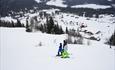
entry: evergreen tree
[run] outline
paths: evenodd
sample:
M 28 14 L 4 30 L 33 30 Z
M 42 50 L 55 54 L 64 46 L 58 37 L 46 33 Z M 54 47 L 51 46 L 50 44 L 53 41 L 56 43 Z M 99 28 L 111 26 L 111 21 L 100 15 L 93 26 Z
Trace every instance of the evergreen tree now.
M 51 34 L 53 32 L 54 28 L 54 22 L 52 17 L 50 17 L 49 22 L 47 17 L 47 33 Z
M 21 23 L 19 19 L 17 19 L 17 23 L 16 26 L 18 27 L 22 27 Z
M 26 20 L 26 29 L 30 28 L 29 27 L 28 20 Z
M 32 31 L 29 27 L 28 20 L 26 20 L 26 32 L 32 32 Z
M 64 34 L 64 32 L 61 26 L 60 26 L 59 30 L 60 28 L 59 32 L 60 30 L 60 34 Z
M 62 27 L 57 24 L 54 26 L 54 33 L 57 34 L 64 34 L 64 32 L 62 28 Z
M 43 25 L 41 23 L 39 30 L 43 32 L 44 32 Z
M 15 27 L 13 20 L 11 24 L 12 24 L 12 27 Z
M 59 25 L 57 24 L 54 26 L 54 30 L 55 34 L 59 34 Z
M 40 12 L 39 14 L 40 18 L 43 18 L 43 12 Z
M 47 32 L 47 25 L 45 23 L 43 26 L 43 32 Z
M 66 34 L 68 34 L 68 28 L 66 26 Z
M 115 30 L 114 33 L 109 40 L 109 42 L 107 42 L 111 45 L 109 46 L 114 45 L 115 45 Z

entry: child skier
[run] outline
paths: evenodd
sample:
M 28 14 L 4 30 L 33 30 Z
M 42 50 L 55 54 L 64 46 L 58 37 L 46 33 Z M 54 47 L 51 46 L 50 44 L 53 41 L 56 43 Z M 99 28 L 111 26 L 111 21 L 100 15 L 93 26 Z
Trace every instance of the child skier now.
M 61 56 L 62 54 L 62 44 L 61 42 L 59 47 L 57 56 Z
M 64 40 L 63 48 L 62 53 L 61 57 L 62 56 L 61 58 L 69 58 L 69 53 L 66 51 L 68 50 L 67 41 Z

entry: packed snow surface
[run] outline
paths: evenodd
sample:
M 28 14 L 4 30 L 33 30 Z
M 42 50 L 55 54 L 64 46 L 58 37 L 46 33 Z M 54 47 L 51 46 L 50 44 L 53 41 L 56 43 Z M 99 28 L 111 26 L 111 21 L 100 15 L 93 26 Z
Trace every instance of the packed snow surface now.
M 52 35 L 39 32 L 29 33 L 25 32 L 25 29 L 23 28 L 2 28 L 1 26 L 0 31 L 0 64 L 1 68 L 0 70 L 115 70 L 115 52 L 114 48 L 110 49 L 109 46 L 96 41 L 91 41 L 91 43 L 89 46 L 85 44 L 84 45 L 80 45 L 76 44 L 77 45 L 69 44 L 68 47 L 68 51 L 70 54 L 70 58 L 64 59 L 56 56 L 58 49 L 59 43 L 64 41 L 63 40 L 67 37 L 66 36 L 65 34 L 59 35 Z

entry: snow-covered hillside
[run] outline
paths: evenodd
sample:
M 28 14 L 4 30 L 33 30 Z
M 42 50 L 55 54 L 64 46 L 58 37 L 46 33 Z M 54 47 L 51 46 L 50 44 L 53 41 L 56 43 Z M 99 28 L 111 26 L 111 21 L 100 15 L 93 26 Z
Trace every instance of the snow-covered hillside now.
M 38 0 L 34 0 L 38 3 L 42 2 L 39 0 Z
M 51 0 L 46 3 L 48 5 L 52 5 L 62 7 L 66 7 L 68 6 L 62 3 L 65 1 L 61 0 Z
M 112 15 L 107 15 L 105 14 L 99 15 L 99 18 L 96 18 L 96 16 L 94 13 L 93 17 L 85 17 L 85 11 L 83 15 L 84 16 L 79 16 L 74 14 L 66 13 L 59 12 L 61 10 L 57 9 L 51 9 L 47 10 L 43 10 L 35 13 L 28 13 L 24 14 L 24 16 L 23 17 L 19 17 L 19 18 L 21 22 L 22 23 L 26 25 L 26 21 L 28 17 L 28 21 L 29 21 L 31 25 L 31 22 L 30 21 L 34 18 L 32 17 L 37 17 L 37 21 L 34 23 L 37 25 L 42 24 L 46 24 L 46 17 L 44 16 L 43 15 L 41 19 L 40 16 L 40 12 L 45 12 L 51 16 L 52 16 L 55 24 L 60 24 L 58 25 L 62 26 L 63 30 L 66 31 L 66 26 L 69 29 L 79 30 L 80 34 L 84 37 L 87 38 L 94 37 L 101 40 L 104 44 L 107 41 L 114 32 L 115 28 L 114 29 L 115 25 L 115 17 Z M 16 22 L 16 19 L 14 19 L 11 17 L 2 17 L 1 20 L 7 21 L 11 22 L 12 21 Z M 84 26 L 82 29 L 81 26 Z M 56 11 L 58 11 L 58 12 L 57 14 Z M 33 11 L 32 9 L 31 11 Z
M 98 9 L 104 9 L 111 8 L 111 5 L 104 5 L 92 4 L 82 4 L 80 5 L 75 5 L 70 7 L 73 8 L 85 8 Z M 69 5 L 64 4 L 64 1 L 62 0 L 51 0 L 46 3 L 48 5 L 52 5 L 60 7 L 67 7 Z M 38 1 L 38 3 L 39 3 L 39 2 Z
M 90 8 L 95 8 L 96 7 L 97 10 L 97 7 L 101 9 L 105 9 L 105 7 L 104 6 L 108 5 L 108 6 L 111 6 L 112 4 L 115 4 L 114 0 L 96 0 L 96 1 L 95 0 L 35 0 L 37 3 L 43 3 L 43 2 L 46 3 L 46 5 L 53 5 L 53 6 L 58 6 L 58 7 L 67 7 L 68 6 L 68 7 L 74 7 L 75 6 L 76 8 L 81 8 L 81 5 L 82 7 L 90 7 Z M 87 5 L 83 5 L 83 4 L 87 4 Z M 90 6 L 87 6 L 89 4 Z M 93 7 L 90 7 L 90 6 L 93 6 Z M 80 5 L 80 7 L 78 7 Z M 92 4 L 94 4 L 92 5 Z M 103 6 L 103 5 L 105 5 Z M 90 5 L 91 4 L 91 5 Z M 78 5 L 78 6 L 77 5 Z
M 110 49 L 108 45 L 105 45 L 101 43 L 96 41 L 92 41 L 90 46 L 86 45 L 75 45 L 69 44 L 68 47 L 68 51 L 70 54 L 70 58 L 64 59 L 56 56 L 58 49 L 59 43 L 63 41 L 66 37 L 66 35 L 52 35 L 39 32 L 35 33 L 29 33 L 25 32 L 25 29 L 21 28 L 2 28 L 1 26 L 0 31 L 0 67 L 1 65 L 0 69 L 3 70 L 72 70 L 70 69 L 75 70 L 113 70 L 115 69 L 115 65 L 114 61 L 115 57 L 115 52 L 114 48 Z
M 114 10 L 115 6 L 114 0 L 4 0 L 0 2 L 1 7 L 0 14 L 0 70 L 115 70 L 115 46 L 113 46 L 115 41 L 114 37 L 115 35 L 115 12 L 114 14 L 115 8 Z M 66 40 L 68 44 L 66 47 L 68 46 L 67 51 L 69 54 L 69 58 L 62 58 L 57 56 L 60 43 L 64 45 L 63 41 Z
M 111 8 L 111 6 L 107 5 L 102 5 L 90 4 L 83 4 L 85 5 L 80 5 L 72 6 L 72 8 L 87 8 L 98 9 L 102 9 Z
M 73 8 L 85 8 L 98 9 L 104 9 L 111 8 L 111 5 L 104 5 L 92 4 L 82 4 L 80 5 L 75 5 L 70 7 Z M 68 5 L 63 3 L 66 1 L 62 0 L 51 0 L 46 3 L 48 5 L 52 5 L 60 7 L 67 7 Z

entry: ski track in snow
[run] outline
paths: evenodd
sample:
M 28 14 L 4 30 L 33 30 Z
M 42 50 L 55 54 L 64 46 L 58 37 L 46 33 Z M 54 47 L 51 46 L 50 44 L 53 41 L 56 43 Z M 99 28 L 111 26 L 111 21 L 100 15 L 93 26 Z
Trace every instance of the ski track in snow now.
M 100 42 L 92 41 L 90 46 L 84 45 L 75 45 L 69 44 L 68 46 L 69 48 L 70 58 L 64 59 L 54 56 L 57 54 L 59 43 L 63 41 L 66 37 L 66 35 L 52 35 L 39 32 L 31 33 L 27 33 L 24 28 L 2 28 L 1 26 L 0 31 L 0 42 L 1 60 L 1 70 L 114 70 L 115 68 L 115 52 L 114 48 L 112 49 L 110 49 L 108 45 L 105 45 Z M 43 46 L 38 46 L 39 42 L 41 42 Z

